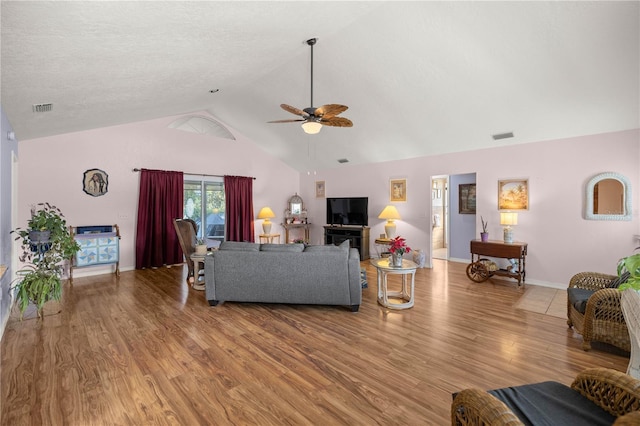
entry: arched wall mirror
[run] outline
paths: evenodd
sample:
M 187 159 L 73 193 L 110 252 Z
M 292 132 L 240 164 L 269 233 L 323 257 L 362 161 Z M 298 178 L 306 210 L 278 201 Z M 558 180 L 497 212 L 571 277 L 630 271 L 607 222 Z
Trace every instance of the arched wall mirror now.
M 586 184 L 585 211 L 585 219 L 590 220 L 631 221 L 631 187 L 627 178 L 620 174 L 612 172 L 606 172 L 595 176 Z
M 304 206 L 302 198 L 296 193 L 295 195 L 289 198 L 285 212 L 285 219 L 287 224 L 294 223 L 306 223 L 307 217 L 307 212 Z

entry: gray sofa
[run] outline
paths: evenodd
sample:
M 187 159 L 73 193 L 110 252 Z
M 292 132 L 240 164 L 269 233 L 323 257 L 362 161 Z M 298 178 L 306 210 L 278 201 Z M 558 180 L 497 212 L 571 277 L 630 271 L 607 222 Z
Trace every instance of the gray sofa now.
M 357 249 L 349 248 L 347 240 L 341 246 L 305 246 L 301 244 L 263 244 L 240 242 L 223 242 L 218 250 L 213 252 L 205 258 L 205 284 L 206 298 L 211 306 L 228 301 L 239 302 L 298 304 L 343 305 L 350 307 L 351 311 L 357 312 L 361 301 L 360 261 Z

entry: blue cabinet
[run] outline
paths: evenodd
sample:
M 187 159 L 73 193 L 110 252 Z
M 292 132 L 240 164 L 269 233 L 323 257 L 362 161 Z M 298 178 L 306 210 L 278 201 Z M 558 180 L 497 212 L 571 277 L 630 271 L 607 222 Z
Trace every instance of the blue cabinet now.
M 114 273 L 119 277 L 119 243 L 120 237 L 118 225 L 108 225 L 106 226 L 91 226 L 71 227 L 71 233 L 80 246 L 80 250 L 75 254 L 70 271 L 70 279 L 73 279 L 72 269 L 92 266 L 113 264 L 116 267 Z

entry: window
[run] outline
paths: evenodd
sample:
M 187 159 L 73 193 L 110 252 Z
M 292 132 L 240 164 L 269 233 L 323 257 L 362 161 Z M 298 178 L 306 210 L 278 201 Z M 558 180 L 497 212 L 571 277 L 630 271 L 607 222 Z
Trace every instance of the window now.
M 198 226 L 198 237 L 222 241 L 225 239 L 225 200 L 223 178 L 184 175 L 184 213 L 183 217 L 194 220 Z

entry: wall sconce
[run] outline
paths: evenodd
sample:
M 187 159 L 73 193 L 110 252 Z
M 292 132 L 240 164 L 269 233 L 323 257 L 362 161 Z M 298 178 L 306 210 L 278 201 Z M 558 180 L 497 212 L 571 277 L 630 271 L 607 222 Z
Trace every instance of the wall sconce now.
M 270 234 L 271 230 L 272 224 L 269 219 L 275 217 L 274 213 L 270 207 L 264 207 L 259 211 L 257 219 L 265 219 L 262 225 L 264 234 Z
M 513 243 L 513 231 L 511 226 L 516 225 L 518 222 L 517 213 L 513 212 L 500 212 L 500 224 L 505 226 L 504 231 L 504 243 Z
M 387 219 L 387 223 L 385 225 L 385 232 L 388 239 L 394 238 L 396 233 L 396 226 L 393 220 L 401 219 L 400 215 L 395 206 L 391 205 L 387 205 L 383 210 L 378 217 L 380 219 Z

